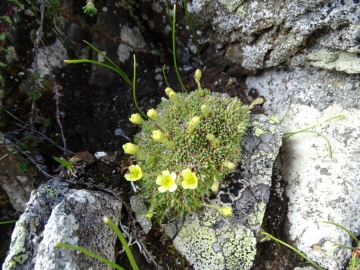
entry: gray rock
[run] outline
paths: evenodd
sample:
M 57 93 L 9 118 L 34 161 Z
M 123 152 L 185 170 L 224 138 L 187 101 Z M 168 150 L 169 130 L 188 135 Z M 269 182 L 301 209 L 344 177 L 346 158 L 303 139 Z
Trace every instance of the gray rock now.
M 198 37 L 200 44 L 208 44 L 208 48 L 204 59 L 206 64 L 222 68 L 229 67 L 229 72 L 233 74 L 240 73 L 250 73 L 262 69 L 282 65 L 296 67 L 315 66 L 321 68 L 334 69 L 349 73 L 359 73 L 360 59 L 356 56 L 360 51 L 358 40 L 360 36 L 359 19 L 360 11 L 356 2 L 351 0 L 339 1 L 331 0 L 295 1 L 291 0 L 281 1 L 262 1 L 258 0 L 246 1 L 241 5 L 241 1 L 207 1 L 195 0 L 188 4 L 188 9 L 195 26 L 201 33 Z
M 25 203 L 30 199 L 30 194 L 34 187 L 35 179 L 25 172 L 19 170 L 19 162 L 25 162 L 26 160 L 16 151 L 14 151 L 16 148 L 14 144 L 4 138 L 1 132 L 0 135 L 0 158 L 2 158 L 0 162 L 0 185 L 2 189 L 7 195 L 8 199 L 15 210 L 21 213 L 25 210 Z
M 251 116 L 251 126 L 244 138 L 242 158 L 238 167 L 232 174 L 221 183 L 219 192 L 216 198 L 211 200 L 211 204 L 232 205 L 233 217 L 231 218 L 221 216 L 217 211 L 211 208 L 203 208 L 195 213 L 187 214 L 184 220 L 180 218 L 172 220 L 165 227 L 165 232 L 173 241 L 175 248 L 186 257 L 195 269 L 248 269 L 252 266 L 256 251 L 256 238 L 260 228 L 270 192 L 272 168 L 281 144 L 281 133 L 277 130 L 277 126 L 270 123 L 265 115 Z
M 44 184 L 33 192 L 25 212 L 18 220 L 12 236 L 10 250 L 3 265 L 3 269 L 92 269 L 112 269 L 112 268 L 86 255 L 66 249 L 54 247 L 55 243 L 62 242 L 80 246 L 88 249 L 112 261 L 115 261 L 115 249 L 116 235 L 103 221 L 104 216 L 109 217 L 115 224 L 119 223 L 121 207 L 121 203 L 105 193 L 82 190 L 69 189 L 66 184 L 52 180 L 52 184 Z
M 258 76 L 249 76 L 246 81 L 248 88 L 257 90 L 267 101 L 263 107 L 268 115 L 275 115 L 280 119 L 288 112 L 279 128 L 285 133 L 300 130 L 320 123 L 324 123 L 311 130 L 318 132 L 327 137 L 333 151 L 332 157 L 329 156 L 327 144 L 324 138 L 315 133 L 309 133 L 297 134 L 284 142 L 280 158 L 282 162 L 282 176 L 286 184 L 286 194 L 289 200 L 287 217 L 288 241 L 310 258 L 326 269 L 344 269 L 351 254 L 350 250 L 342 249 L 334 245 L 331 241 L 345 245 L 351 246 L 351 238 L 343 231 L 334 226 L 316 222 L 322 220 L 336 222 L 358 235 L 360 230 L 360 217 L 358 192 L 360 169 L 360 117 L 359 103 L 360 99 L 358 82 L 360 75 L 349 75 L 339 72 L 319 71 L 315 69 L 297 69 L 291 71 L 280 69 L 270 69 Z M 342 114 L 344 117 L 327 122 L 326 119 Z

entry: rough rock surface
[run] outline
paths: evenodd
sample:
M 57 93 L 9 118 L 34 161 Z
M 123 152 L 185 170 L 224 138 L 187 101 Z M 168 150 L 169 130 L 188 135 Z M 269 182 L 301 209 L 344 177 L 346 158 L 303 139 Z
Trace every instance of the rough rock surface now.
M 248 269 L 252 266 L 256 251 L 256 238 L 260 228 L 267 203 L 269 198 L 273 165 L 281 144 L 281 133 L 277 130 L 277 126 L 271 123 L 265 115 L 251 116 L 251 125 L 242 143 L 242 158 L 237 170 L 221 183 L 219 194 L 210 202 L 221 205 L 233 205 L 233 218 L 222 217 L 215 209 L 206 208 L 194 213 L 187 214 L 184 220 L 180 219 L 173 220 L 165 226 L 165 233 L 172 238 L 175 248 L 186 257 L 195 269 L 227 269 L 231 270 Z
M 14 144 L 4 138 L 4 137 L 0 132 L 0 158 L 3 158 L 0 162 L 0 184 L 1 188 L 4 192 L 4 195 L 2 196 L 4 203 L 9 200 L 12 206 L 18 213 L 22 213 L 25 209 L 25 205 L 29 198 L 30 194 L 34 187 L 35 179 L 30 176 L 29 173 L 19 171 L 19 162 L 27 161 L 16 151 L 12 153 L 10 153 L 16 149 Z M 1 207 L 0 213 L 4 211 L 6 207 Z
M 99 192 L 69 189 L 65 183 L 56 183 L 55 179 L 51 183 L 43 185 L 33 192 L 25 212 L 17 222 L 13 234 L 9 253 L 3 265 L 3 269 L 108 269 L 112 268 L 100 262 L 83 254 L 66 249 L 54 247 L 55 243 L 62 242 L 80 246 L 88 249 L 112 261 L 115 261 L 115 247 L 116 235 L 103 221 L 104 216 L 109 217 L 116 225 L 119 221 L 121 208 L 121 203 L 110 196 Z
M 360 51 L 359 43 L 360 33 L 359 17 L 360 13 L 360 7 L 358 1 L 346 0 L 338 1 L 333 0 L 329 1 L 325 0 L 297 1 L 292 0 L 278 1 L 264 1 L 258 0 L 244 1 L 211 1 L 195 0 L 188 4 L 188 9 L 192 17 L 193 23 L 199 31 L 198 38 L 200 44 L 207 44 L 209 47 L 204 55 L 205 63 L 228 69 L 232 74 L 241 73 L 249 73 L 262 69 L 282 65 L 297 67 L 307 67 L 312 66 L 343 71 L 347 73 L 360 73 L 360 60 L 357 55 Z
M 360 169 L 360 112 L 359 108 L 360 98 L 360 89 L 357 83 L 360 79 L 359 75 L 349 75 L 339 72 L 319 71 L 315 69 L 297 69 L 290 71 L 273 68 L 258 76 L 249 76 L 246 81 L 250 91 L 257 90 L 267 101 L 264 105 L 265 112 L 280 118 L 290 109 L 280 127 L 283 132 L 291 132 L 300 130 L 320 123 L 324 123 L 310 130 L 320 133 L 328 138 L 333 151 L 332 157 L 329 158 L 327 144 L 323 137 L 316 133 L 309 133 L 297 134 L 284 142 L 281 154 L 283 178 L 287 184 L 286 194 L 289 199 L 288 210 L 288 240 L 313 260 L 326 269 L 344 269 L 351 254 L 349 250 L 338 248 L 329 241 L 351 246 L 351 238 L 343 231 L 334 226 L 316 222 L 320 219 L 335 222 L 344 226 L 358 236 L 360 229 L 360 217 L 358 192 Z M 341 114 L 345 117 L 327 122 L 325 120 Z

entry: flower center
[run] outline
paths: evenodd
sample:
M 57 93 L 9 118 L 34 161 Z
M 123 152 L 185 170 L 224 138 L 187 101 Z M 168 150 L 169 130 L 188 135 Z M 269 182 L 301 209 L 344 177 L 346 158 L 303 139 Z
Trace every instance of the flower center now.
M 173 183 L 173 182 L 170 176 L 165 176 L 163 179 L 163 186 L 167 188 L 171 187 Z

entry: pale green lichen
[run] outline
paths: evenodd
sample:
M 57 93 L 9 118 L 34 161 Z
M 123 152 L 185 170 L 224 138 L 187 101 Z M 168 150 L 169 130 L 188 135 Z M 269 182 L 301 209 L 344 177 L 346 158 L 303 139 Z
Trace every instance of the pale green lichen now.
M 251 230 L 231 221 L 223 217 L 213 209 L 207 209 L 200 217 L 194 216 L 189 217 L 178 234 L 174 241 L 175 246 L 187 259 L 191 263 L 195 269 L 225 269 L 232 270 L 249 269 L 252 265 L 256 252 L 256 239 Z
M 239 14 L 242 15 L 244 14 L 243 5 L 243 3 L 246 1 L 244 0 L 219 0 L 220 3 L 223 4 L 230 13 L 233 13 L 234 11 Z
M 330 69 L 334 69 L 339 71 L 343 71 L 350 74 L 355 74 L 360 73 L 359 59 L 358 58 L 357 53 L 353 52 L 343 51 L 337 50 L 339 51 L 333 51 L 325 49 L 321 49 L 313 52 L 307 55 L 307 59 L 312 66 L 321 68 Z
M 22 264 L 24 261 L 28 259 L 28 255 L 24 252 L 26 252 L 25 245 L 26 235 L 26 231 L 24 227 L 23 226 L 23 222 L 19 220 L 16 224 L 15 228 L 12 235 L 12 242 L 15 245 L 11 247 L 10 253 L 7 257 L 5 263 L 4 261 L 4 265 L 10 269 L 14 267 L 18 264 Z
M 253 214 L 249 215 L 248 220 L 248 224 L 254 226 L 261 225 L 262 223 L 266 208 L 266 204 L 264 202 L 260 201 L 257 205 L 256 207 L 257 211 L 256 210 Z
M 260 136 L 266 133 L 266 131 L 256 127 L 255 130 L 255 136 L 259 137 Z

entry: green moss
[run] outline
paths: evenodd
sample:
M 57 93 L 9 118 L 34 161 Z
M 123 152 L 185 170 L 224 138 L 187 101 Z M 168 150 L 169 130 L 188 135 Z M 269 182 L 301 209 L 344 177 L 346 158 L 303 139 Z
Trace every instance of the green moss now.
M 199 89 L 189 94 L 175 93 L 169 88 L 165 89 L 170 99 L 163 99 L 156 110 L 152 110 L 153 119 L 145 122 L 137 117 L 132 117 L 133 122 L 142 122 L 144 129 L 134 138 L 139 150 L 136 154 L 137 164 L 143 172 L 142 180 L 138 181 L 141 186 L 142 194 L 151 211 L 156 212 L 157 218 L 161 219 L 190 212 L 201 206 L 202 201 L 207 198 L 211 191 L 211 188 L 220 183 L 225 176 L 232 171 L 240 159 L 241 151 L 240 144 L 248 127 L 249 117 L 249 111 L 255 104 L 259 104 L 263 100 L 257 100 L 249 106 L 243 105 L 238 98 L 230 98 L 227 94 L 212 93 L 207 89 L 203 89 L 198 83 Z M 174 172 L 177 177 L 175 181 L 178 189 L 164 192 L 158 191 L 159 185 L 155 180 L 165 171 Z M 188 168 L 198 180 L 197 188 L 187 188 L 184 184 L 185 176 L 181 173 Z

